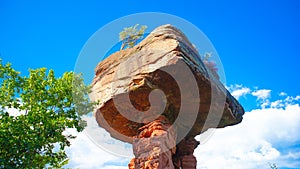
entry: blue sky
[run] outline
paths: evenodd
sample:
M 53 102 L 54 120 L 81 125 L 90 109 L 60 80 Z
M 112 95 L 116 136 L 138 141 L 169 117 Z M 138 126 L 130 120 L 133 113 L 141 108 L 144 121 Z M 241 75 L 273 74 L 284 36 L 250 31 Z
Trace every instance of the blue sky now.
M 59 75 L 66 71 L 72 71 L 82 48 L 89 38 L 99 29 L 108 23 L 121 17 L 140 12 L 161 12 L 171 14 L 182 18 L 190 22 L 203 31 L 213 44 L 222 62 L 226 76 L 226 85 L 234 94 L 244 106 L 248 114 L 249 120 L 245 120 L 248 126 L 260 125 L 261 122 L 251 121 L 251 115 L 255 114 L 260 118 L 262 113 L 265 121 L 260 121 L 267 126 L 274 127 L 271 123 L 276 122 L 284 126 L 279 129 L 292 133 L 300 126 L 293 122 L 299 122 L 299 98 L 300 92 L 299 88 L 300 82 L 299 76 L 300 68 L 299 64 L 300 34 L 300 2 L 291 0 L 258 1 L 260 0 L 244 1 L 233 0 L 229 2 L 224 0 L 198 1 L 155 0 L 149 1 L 78 1 L 74 0 L 58 1 L 15 1 L 1 0 L 0 5 L 0 56 L 4 62 L 11 62 L 14 68 L 26 75 L 28 68 L 36 68 L 45 67 L 53 69 Z M 277 162 L 281 167 L 300 168 L 299 163 L 290 166 L 300 159 L 299 153 L 295 154 L 296 150 L 300 150 L 300 137 L 297 131 L 291 140 L 286 140 L 281 136 L 275 137 L 276 133 L 267 132 L 268 138 L 261 136 L 262 141 L 255 145 L 253 151 L 260 150 L 261 146 L 270 152 L 268 158 L 261 158 L 259 162 Z M 244 166 L 249 166 L 253 163 L 258 163 L 254 158 L 252 162 L 238 158 L 236 163 L 229 161 L 224 161 L 217 151 L 209 149 L 209 145 L 200 147 L 205 152 L 220 157 L 220 162 L 229 163 L 233 165 L 239 162 L 244 162 Z M 228 128 L 216 132 L 216 139 L 223 133 L 234 129 Z M 293 118 L 280 121 L 275 118 L 287 118 L 286 116 L 282 117 L 280 113 L 284 113 Z M 105 165 L 112 163 L 117 157 L 110 156 L 111 160 L 104 161 Z M 204 166 L 205 162 L 201 167 L 214 168 L 213 164 L 208 163 Z M 71 166 L 76 166 L 78 161 L 71 159 Z M 247 128 L 242 122 L 239 130 Z M 71 154 L 80 150 L 73 148 Z M 79 137 L 75 145 L 80 143 L 80 139 L 85 140 Z M 199 148 L 199 159 L 203 157 Z M 121 165 L 127 164 L 126 160 L 121 163 Z M 94 154 L 102 152 L 93 150 Z M 270 114 L 270 110 L 278 113 Z M 91 67 L 91 72 L 95 68 Z

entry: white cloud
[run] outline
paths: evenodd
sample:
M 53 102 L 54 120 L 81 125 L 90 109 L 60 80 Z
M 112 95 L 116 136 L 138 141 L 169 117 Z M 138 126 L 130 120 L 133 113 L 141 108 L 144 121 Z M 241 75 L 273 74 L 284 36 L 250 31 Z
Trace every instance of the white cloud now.
M 115 169 L 113 168 L 123 169 L 128 168 L 127 165 L 130 160 L 129 158 L 124 157 L 124 151 L 132 151 L 132 149 L 124 149 L 124 146 L 120 144 L 120 142 L 110 137 L 108 133 L 98 126 L 95 121 L 94 117 L 85 117 L 84 119 L 87 121 L 88 125 L 84 132 L 78 133 L 74 133 L 74 129 L 69 129 L 63 134 L 77 134 L 77 138 L 71 142 L 71 146 L 67 149 L 67 153 L 70 158 L 69 164 L 65 167 L 85 169 L 97 169 L 101 168 L 106 169 Z M 132 152 L 128 152 L 129 155 Z M 119 156 L 115 155 L 119 153 Z M 133 158 L 133 155 L 130 157 Z
M 245 95 L 250 93 L 251 91 L 248 87 L 244 87 L 241 85 L 232 85 L 226 88 L 231 92 L 232 96 L 233 96 L 237 99 L 238 99 L 242 96 L 246 96 Z
M 25 111 L 21 111 L 17 109 L 13 108 L 9 108 L 5 110 L 10 114 L 8 115 L 16 117 L 18 116 L 26 114 L 25 113 Z
M 261 89 L 257 90 L 251 93 L 253 96 L 257 97 L 258 100 L 265 100 L 269 98 L 270 98 L 271 94 L 271 90 L 265 89 Z
M 268 99 L 271 97 L 271 90 L 265 89 L 261 89 L 255 88 L 257 89 L 250 94 L 258 99 L 256 99 L 260 105 L 261 108 L 263 109 L 269 107 L 270 107 L 271 103 L 272 102 Z M 273 104 L 275 104 L 274 102 Z
M 269 99 L 264 99 L 266 100 L 262 100 L 260 104 L 261 108 L 264 109 L 267 107 L 269 107 L 271 103 Z
M 294 96 L 287 96 L 284 101 L 290 103 L 294 101 L 296 101 L 300 100 L 300 96 L 292 97 Z
M 67 153 L 70 159 L 69 164 L 64 167 L 68 167 L 73 168 L 88 169 L 111 168 L 121 168 L 127 166 L 129 159 L 122 157 L 113 155 L 110 153 L 105 151 L 91 141 L 84 132 L 80 132 L 82 133 L 79 133 L 76 139 L 71 142 L 72 145 L 67 149 Z
M 270 103 L 271 108 L 278 108 L 286 106 L 285 105 L 283 101 L 284 100 L 277 100 Z
M 284 92 L 280 92 L 279 95 L 280 96 L 286 96 L 288 94 Z
M 237 99 L 239 99 L 239 97 L 243 96 L 249 93 L 250 93 L 250 89 L 248 88 L 243 88 L 236 90 L 232 92 L 232 95 Z
M 221 129 L 217 129 L 215 133 L 210 140 L 196 149 L 195 154 L 198 160 L 198 169 L 202 168 L 215 169 L 223 168 L 238 169 L 268 168 L 268 163 L 276 163 L 279 167 L 281 166 L 294 168 L 299 167 L 300 163 L 295 161 L 299 160 L 300 155 L 297 150 L 290 149 L 285 155 L 279 147 L 285 145 L 287 149 L 290 143 L 294 143 L 300 140 L 300 135 L 299 131 L 300 127 L 300 107 L 297 103 L 292 105 L 288 105 L 284 108 L 274 108 L 258 109 L 248 112 L 244 115 L 244 119 L 241 124 Z
M 0 110 L 3 110 L 4 112 L 8 112 L 9 116 L 17 117 L 18 116 L 26 114 L 26 111 L 25 110 L 21 110 L 14 108 L 9 108 L 6 106 L 2 107 L 0 104 Z M 16 99 L 18 103 L 18 104 L 22 105 L 23 104 L 21 99 L 20 98 L 16 98 Z
M 298 101 L 300 100 L 300 96 L 292 97 L 294 96 L 288 96 L 284 99 L 282 99 L 271 102 L 269 104 L 271 108 L 284 108 L 284 107 L 289 105 L 294 104 Z

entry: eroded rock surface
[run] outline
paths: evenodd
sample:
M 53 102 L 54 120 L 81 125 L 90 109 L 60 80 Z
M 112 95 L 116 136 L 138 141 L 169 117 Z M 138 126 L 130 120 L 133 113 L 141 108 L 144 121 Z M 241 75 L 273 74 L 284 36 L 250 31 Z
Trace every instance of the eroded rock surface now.
M 193 155 L 194 150 L 199 143 L 193 138 L 210 128 L 219 128 L 237 124 L 241 122 L 244 111 L 241 105 L 231 95 L 220 82 L 218 76 L 211 67 L 207 69 L 196 50 L 183 33 L 171 25 L 164 25 L 157 28 L 150 34 L 137 46 L 114 53 L 96 66 L 91 97 L 94 100 L 99 100 L 100 104 L 95 113 L 96 119 L 99 125 L 105 129 L 115 138 L 133 144 L 135 157 L 129 164 L 129 169 L 138 168 L 175 168 L 192 169 L 196 168 L 196 159 Z M 169 138 L 168 145 L 161 141 Z M 168 130 L 171 126 L 172 130 Z
M 173 161 L 175 168 L 176 169 L 196 169 L 197 163 L 196 157 L 193 155 L 194 151 L 200 143 L 192 137 L 187 137 L 177 144 L 176 152 L 173 156 Z
M 176 149 L 175 147 L 169 147 L 170 145 L 174 145 L 176 141 L 176 133 L 172 126 L 169 122 L 167 118 L 161 115 L 160 117 L 153 121 L 140 128 L 137 136 L 133 142 L 133 150 L 135 158 L 131 160 L 130 164 L 128 165 L 130 169 L 137 169 L 135 168 L 142 169 L 174 169 L 172 157 L 175 153 Z

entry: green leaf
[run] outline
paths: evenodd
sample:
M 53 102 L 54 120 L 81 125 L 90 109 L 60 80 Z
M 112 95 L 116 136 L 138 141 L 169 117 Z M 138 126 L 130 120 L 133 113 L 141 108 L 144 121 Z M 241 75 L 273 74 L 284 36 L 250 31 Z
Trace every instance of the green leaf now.
M 76 137 L 71 135 L 66 137 L 61 133 L 68 128 L 76 128 L 77 131 L 82 131 L 84 124 L 80 116 L 91 112 L 97 103 L 89 102 L 88 94 L 90 91 L 90 87 L 85 85 L 81 76 L 70 72 L 66 72 L 60 77 L 56 77 L 53 70 L 47 71 L 47 68 L 35 69 L 29 69 L 29 76 L 20 76 L 20 73 L 12 68 L 10 64 L 3 64 L 0 58 L 0 136 L 0 168 L 60 168 L 68 162 L 67 156 L 64 150 L 65 147 L 70 145 L 70 140 Z M 10 115 L 7 108 L 11 107 L 24 113 L 16 117 Z M 60 145 L 58 149 L 53 145 Z
M 122 32 L 119 33 L 119 38 L 122 42 L 121 50 L 127 47 L 132 47 L 136 44 L 138 40 L 143 38 L 144 33 L 147 27 L 148 26 L 144 26 L 146 25 L 141 26 L 139 30 L 137 29 L 139 25 L 140 24 L 134 24 L 136 25 L 126 28 L 124 28 Z

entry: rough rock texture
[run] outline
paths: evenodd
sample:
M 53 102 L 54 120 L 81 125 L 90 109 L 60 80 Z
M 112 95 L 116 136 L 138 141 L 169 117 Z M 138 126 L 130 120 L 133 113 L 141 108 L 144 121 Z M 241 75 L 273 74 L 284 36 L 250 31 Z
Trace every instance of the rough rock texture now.
M 159 118 L 151 122 L 140 128 L 137 137 L 139 139 L 134 139 L 133 144 L 133 150 L 135 158 L 131 160 L 130 164 L 128 165 L 130 169 L 136 169 L 134 168 L 143 169 L 174 169 L 172 157 L 175 153 L 175 147 L 169 147 L 169 145 L 175 144 L 176 140 L 176 132 L 171 127 L 171 125 L 166 117 L 160 116 Z M 170 142 L 174 142 L 173 144 L 169 144 Z
M 176 169 L 181 169 L 179 168 L 186 169 L 196 169 L 197 161 L 193 154 L 195 148 L 200 144 L 198 141 L 191 137 L 183 139 L 179 144 L 177 144 L 176 152 L 173 156 L 173 161 L 175 168 Z
M 210 128 L 218 128 L 236 124 L 241 122 L 244 111 L 241 105 L 231 95 L 219 81 L 218 77 L 212 69 L 207 69 L 204 63 L 202 62 L 198 53 L 182 32 L 170 25 L 164 25 L 157 28 L 135 47 L 119 51 L 111 55 L 103 61 L 98 64 L 95 70 L 95 77 L 92 84 L 93 86 L 91 96 L 92 100 L 99 100 L 100 104 L 95 113 L 96 119 L 99 125 L 108 131 L 112 137 L 126 142 L 133 143 L 135 157 L 129 165 L 129 168 L 147 168 L 147 166 L 152 166 L 149 168 L 180 168 L 187 169 L 196 168 L 196 158 L 192 155 L 194 149 L 198 144 L 194 139 L 195 136 L 200 134 Z M 172 137 L 176 140 L 167 144 L 159 143 L 158 139 L 163 139 L 172 131 L 175 133 Z M 174 165 L 169 161 L 173 157 Z M 165 130 L 171 125 L 172 130 Z

